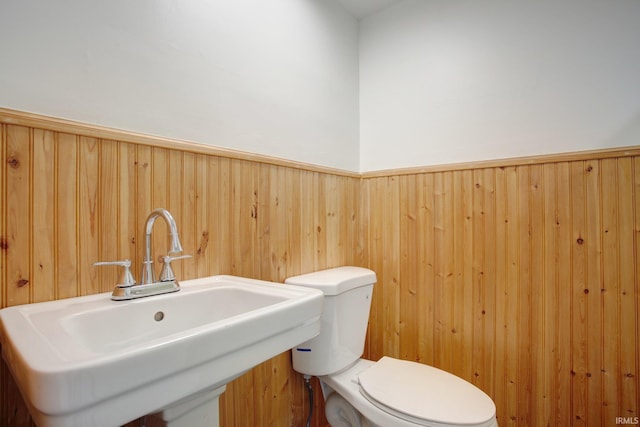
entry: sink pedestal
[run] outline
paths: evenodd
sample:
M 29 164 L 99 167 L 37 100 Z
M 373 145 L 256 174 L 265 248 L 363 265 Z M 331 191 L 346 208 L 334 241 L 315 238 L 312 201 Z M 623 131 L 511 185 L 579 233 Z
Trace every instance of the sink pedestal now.
M 175 403 L 165 408 L 161 411 L 147 416 L 152 425 L 160 424 L 167 427 L 191 427 L 195 426 L 212 427 L 219 427 L 219 396 L 226 390 L 226 385 L 217 388 L 206 390 Z

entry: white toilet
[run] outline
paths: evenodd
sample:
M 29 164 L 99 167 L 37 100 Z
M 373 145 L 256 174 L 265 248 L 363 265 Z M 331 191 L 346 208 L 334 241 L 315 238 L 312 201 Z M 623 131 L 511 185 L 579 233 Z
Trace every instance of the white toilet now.
M 334 427 L 407 427 L 426 426 L 439 427 L 450 426 L 497 427 L 496 409 L 492 399 L 475 386 L 452 374 L 433 367 L 414 362 L 385 357 L 376 362 L 360 358 L 363 352 L 373 287 L 377 278 L 373 271 L 358 267 L 341 267 L 288 278 L 284 283 L 315 288 L 323 291 L 325 295 L 320 335 L 292 349 L 293 368 L 304 375 L 319 377 L 325 399 L 325 410 L 328 422 Z

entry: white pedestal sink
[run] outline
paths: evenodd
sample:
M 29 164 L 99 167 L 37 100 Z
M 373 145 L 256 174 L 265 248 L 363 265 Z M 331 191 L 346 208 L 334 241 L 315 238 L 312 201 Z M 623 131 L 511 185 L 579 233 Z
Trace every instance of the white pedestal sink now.
M 258 364 L 319 334 L 322 293 L 313 289 L 229 276 L 214 276 L 181 282 L 180 292 L 127 301 L 112 301 L 109 293 L 0 309 L 0 342 L 3 354 L 38 427 L 122 425 L 141 416 L 154 413 L 173 427 L 200 425 L 218 426 L 218 398 L 227 383 Z
M 167 427 L 219 426 L 219 396 L 225 391 L 226 385 L 220 387 L 211 389 L 189 397 L 183 401 L 177 402 L 165 408 L 160 413 L 151 414 L 150 417 L 158 419 Z

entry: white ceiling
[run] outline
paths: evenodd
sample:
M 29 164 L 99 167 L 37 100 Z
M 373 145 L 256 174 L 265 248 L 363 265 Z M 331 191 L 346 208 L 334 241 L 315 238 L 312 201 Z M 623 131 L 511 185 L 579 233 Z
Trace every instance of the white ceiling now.
M 336 0 L 342 4 L 345 9 L 356 18 L 359 19 L 366 17 L 366 16 L 400 1 L 402 0 Z

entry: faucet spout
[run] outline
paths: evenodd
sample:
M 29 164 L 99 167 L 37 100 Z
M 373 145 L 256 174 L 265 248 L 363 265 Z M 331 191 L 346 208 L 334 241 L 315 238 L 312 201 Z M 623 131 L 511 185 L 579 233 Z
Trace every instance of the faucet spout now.
M 114 288 L 111 299 L 117 301 L 127 301 L 133 299 L 180 291 L 180 286 L 170 265 L 171 261 L 191 257 L 191 255 L 171 256 L 166 255 L 160 258 L 163 262 L 163 266 L 160 279 L 156 282 L 153 266 L 153 259 L 151 253 L 151 236 L 154 224 L 157 218 L 162 218 L 168 226 L 171 239 L 169 253 L 177 253 L 183 251 L 178 234 L 176 222 L 173 217 L 166 209 L 159 208 L 152 211 L 147 217 L 145 227 L 145 249 L 141 281 L 137 284 L 130 270 L 131 260 L 100 262 L 95 263 L 96 266 L 111 265 L 118 265 L 124 267 L 123 279 Z
M 176 222 L 170 212 L 163 208 L 159 208 L 152 211 L 148 216 L 146 220 L 145 233 L 145 254 L 143 262 L 143 269 L 141 281 L 142 284 L 149 284 L 155 282 L 155 277 L 153 269 L 153 261 L 151 253 L 151 235 L 154 224 L 157 218 L 162 218 L 166 223 L 169 228 L 169 234 L 171 237 L 171 246 L 168 253 L 178 253 L 183 250 L 179 239 Z

